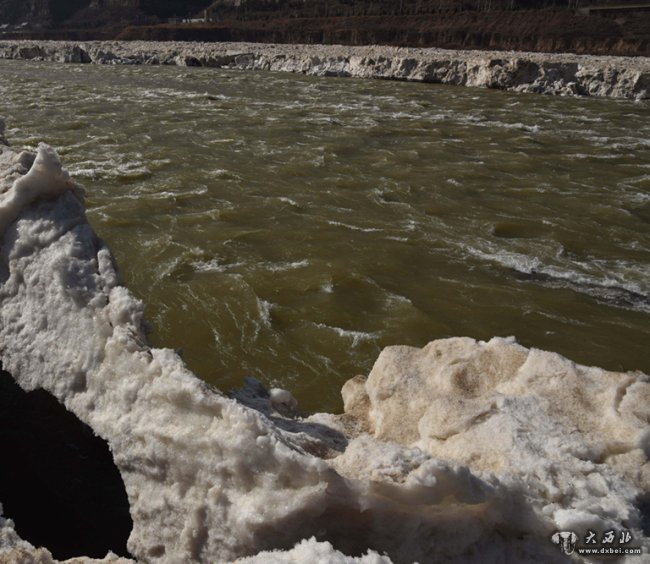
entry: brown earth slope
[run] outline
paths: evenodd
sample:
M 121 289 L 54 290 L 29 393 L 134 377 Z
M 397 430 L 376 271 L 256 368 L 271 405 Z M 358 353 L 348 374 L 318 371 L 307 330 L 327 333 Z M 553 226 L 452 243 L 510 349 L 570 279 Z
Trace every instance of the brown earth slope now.
M 462 12 L 443 15 L 415 16 L 363 16 L 316 18 L 283 18 L 260 20 L 237 20 L 213 24 L 184 25 L 130 26 L 119 34 L 120 39 L 207 41 L 238 41 L 276 43 L 314 43 L 358 45 L 371 44 L 472 49 L 483 49 L 623 55 L 650 55 L 650 12 L 636 14 L 625 21 L 602 17 L 577 15 L 567 11 L 543 10 L 528 11 Z
M 650 0 L 611 0 L 621 8 L 616 11 L 586 12 L 587 0 L 314 0 L 307 2 L 284 0 L 219 0 L 212 5 L 206 0 L 70 0 L 81 8 L 75 11 L 52 10 L 61 0 L 33 0 L 34 11 L 23 14 L 31 23 L 14 25 L 0 32 L 0 39 L 56 39 L 79 40 L 99 39 L 217 41 L 354 45 L 371 44 L 472 49 L 485 49 L 620 55 L 650 55 Z M 19 21 L 18 0 L 0 0 L 0 25 L 13 13 L 15 21 Z M 179 23 L 171 14 L 195 20 L 202 19 L 205 23 Z M 588 3 L 602 8 L 604 0 L 592 0 Z

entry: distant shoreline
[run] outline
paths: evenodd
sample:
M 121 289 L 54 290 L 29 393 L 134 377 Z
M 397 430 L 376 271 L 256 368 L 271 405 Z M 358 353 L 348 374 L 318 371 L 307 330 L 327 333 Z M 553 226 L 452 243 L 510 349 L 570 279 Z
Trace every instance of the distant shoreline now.
M 0 41 L 0 59 L 56 61 L 69 63 L 170 65 L 289 72 L 318 76 L 356 77 L 447 84 L 556 95 L 607 97 L 643 100 L 650 99 L 650 57 L 632 57 L 490 51 L 470 51 L 427 48 L 408 48 L 385 46 L 295 45 L 286 44 L 110 41 L 70 42 L 64 41 Z

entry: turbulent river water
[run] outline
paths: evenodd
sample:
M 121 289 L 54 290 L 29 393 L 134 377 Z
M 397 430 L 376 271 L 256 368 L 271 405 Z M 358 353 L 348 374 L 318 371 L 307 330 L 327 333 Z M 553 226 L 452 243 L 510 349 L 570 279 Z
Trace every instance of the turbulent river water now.
M 650 369 L 650 105 L 626 101 L 558 98 L 431 85 L 174 67 L 97 66 L 0 61 L 0 114 L 7 118 L 7 137 L 13 145 L 35 148 L 41 140 L 55 147 L 72 175 L 86 187 L 89 220 L 115 253 L 127 286 L 146 303 L 155 345 L 182 349 L 185 361 L 199 376 L 225 390 L 239 386 L 246 374 L 292 390 L 304 409 L 337 410 L 341 383 L 359 373 L 367 373 L 382 347 L 395 344 L 423 345 L 434 338 L 463 335 L 481 339 L 513 335 L 523 344 L 559 352 L 578 362 L 619 370 Z

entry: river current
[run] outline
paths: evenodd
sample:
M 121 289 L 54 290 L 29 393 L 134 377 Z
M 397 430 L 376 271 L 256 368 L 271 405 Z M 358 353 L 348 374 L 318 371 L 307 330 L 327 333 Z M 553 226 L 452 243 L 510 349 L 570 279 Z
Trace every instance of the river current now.
M 244 376 L 254 375 L 269 385 L 291 388 L 304 409 L 340 410 L 340 386 L 351 376 L 368 373 L 383 346 L 398 344 L 421 346 L 436 338 L 464 335 L 479 339 L 513 335 L 524 345 L 556 351 L 578 362 L 616 370 L 650 369 L 650 105 L 628 101 L 562 98 L 433 85 L 176 67 L 106 66 L 0 61 L 0 114 L 7 119 L 7 137 L 13 146 L 34 148 L 43 140 L 57 149 L 67 169 L 86 189 L 89 220 L 116 255 L 126 285 L 146 303 L 146 315 L 154 324 L 153 345 L 179 348 L 194 373 L 225 391 L 241 385 Z

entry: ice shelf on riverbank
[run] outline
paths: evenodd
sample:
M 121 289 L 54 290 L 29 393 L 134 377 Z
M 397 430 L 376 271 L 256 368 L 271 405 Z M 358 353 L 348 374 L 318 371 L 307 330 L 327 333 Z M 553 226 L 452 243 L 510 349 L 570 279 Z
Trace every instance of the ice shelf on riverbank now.
M 312 75 L 387 79 L 481 87 L 545 94 L 650 99 L 650 58 L 514 52 L 449 50 L 432 48 L 405 48 L 385 46 L 293 45 L 248 43 L 150 42 L 140 41 L 93 41 L 80 43 L 57 41 L 0 41 L 0 58 L 98 64 L 155 64 L 289 72 Z
M 145 562 L 329 562 L 559 562 L 570 561 L 550 539 L 556 531 L 630 532 L 632 545 L 650 550 L 643 528 L 650 487 L 650 383 L 643 373 L 616 373 L 580 366 L 556 354 L 521 347 L 512 339 L 495 338 L 485 343 L 461 337 L 436 341 L 421 349 L 395 346 L 384 349 L 368 377 L 356 377 L 344 385 L 345 414 L 298 416 L 287 394 L 269 392 L 252 378 L 231 399 L 195 377 L 173 351 L 148 346 L 142 304 L 121 284 L 113 256 L 86 220 L 82 190 L 67 177 L 54 150 L 42 144 L 36 156 L 0 145 L 0 361 L 24 391 L 45 389 L 107 442 L 124 484 L 133 526 L 127 546 L 134 559 Z M 8 512 L 0 521 L 0 562 L 13 562 L 22 554 L 52 562 L 47 545 L 39 551 L 18 536 Z

